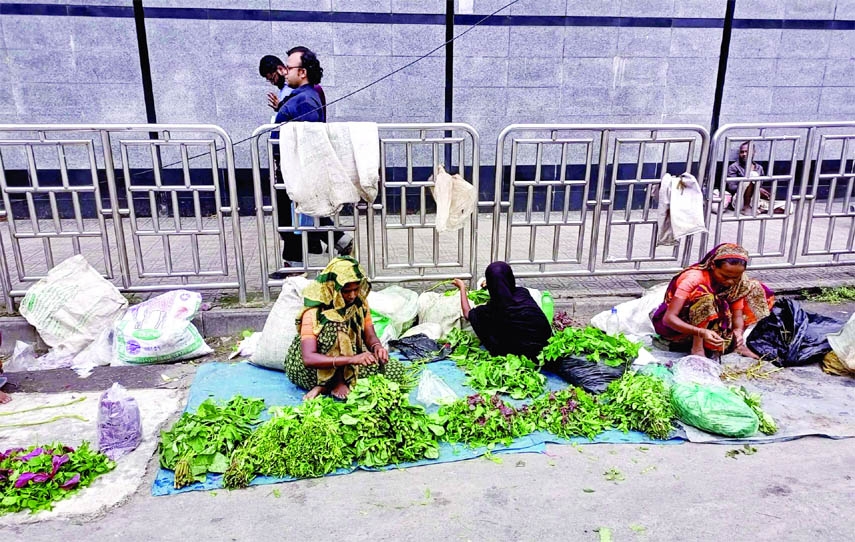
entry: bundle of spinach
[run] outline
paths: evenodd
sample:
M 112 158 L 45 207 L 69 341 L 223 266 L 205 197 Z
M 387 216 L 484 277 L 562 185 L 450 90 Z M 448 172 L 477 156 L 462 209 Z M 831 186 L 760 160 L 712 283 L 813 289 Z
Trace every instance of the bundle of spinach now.
M 606 411 L 614 427 L 623 431 L 634 430 L 641 431 L 656 439 L 667 439 L 672 429 L 672 420 L 676 415 L 670 399 L 670 393 L 662 380 L 654 376 L 628 372 L 623 377 L 610 383 L 604 395 L 607 402 Z
M 490 299 L 489 291 L 485 289 L 480 290 L 467 290 L 467 298 L 475 304 L 480 305 L 487 303 Z M 459 294 L 459 290 L 455 289 L 444 291 L 444 296 L 450 297 Z
M 529 410 L 531 418 L 538 428 L 564 438 L 582 436 L 592 439 L 598 434 L 610 428 L 611 424 L 604 410 L 600 397 L 589 394 L 579 387 L 569 387 L 563 390 L 549 393 L 533 401 Z
M 767 413 L 762 408 L 762 396 L 758 393 L 750 393 L 744 386 L 736 387 L 731 385 L 730 389 L 744 400 L 747 405 L 752 409 L 757 416 L 760 422 L 759 429 L 762 433 L 769 435 L 776 433 L 778 429 L 777 425 L 773 417 Z
M 410 404 L 407 394 L 398 384 L 380 375 L 375 375 L 367 378 L 359 379 L 350 391 L 340 419 L 342 426 L 342 437 L 346 445 L 351 447 L 355 461 L 364 466 L 375 467 L 419 460 L 425 458 L 434 459 L 439 456 L 437 438 L 445 432 L 442 426 L 433 422 L 422 406 Z
M 219 406 L 211 399 L 204 401 L 194 414 L 186 413 L 167 431 L 162 431 L 159 445 L 160 465 L 175 472 L 174 486 L 179 488 L 197 481 L 204 481 L 208 472 L 217 473 L 224 473 L 229 465 L 228 457 L 251 433 L 254 426 L 260 423 L 258 417 L 264 408 L 264 401 L 260 399 L 249 399 L 236 395 L 225 406 Z
M 53 503 L 67 497 L 81 488 L 89 485 L 96 477 L 115 468 L 115 463 L 105 455 L 91 449 L 89 443 L 84 441 L 76 450 L 58 443 L 39 446 L 32 446 L 27 449 L 15 448 L 0 452 L 0 515 L 29 509 L 30 513 L 53 509 Z
M 538 358 L 541 364 L 573 356 L 585 356 L 589 361 L 600 362 L 613 367 L 631 363 L 636 359 L 640 348 L 640 344 L 629 341 L 622 333 L 615 336 L 610 335 L 599 329 L 589 326 L 584 328 L 567 327 L 552 336 Z
M 537 365 L 526 357 L 513 355 L 499 356 L 491 356 L 486 350 L 482 349 L 476 336 L 471 333 L 453 329 L 445 339 L 454 349 L 450 357 L 468 376 L 465 384 L 484 394 L 505 393 L 516 399 L 539 396 L 543 391 L 546 379 L 538 370 Z
M 529 411 L 528 405 L 517 409 L 506 403 L 497 395 L 474 394 L 450 404 L 441 406 L 434 418 L 445 425 L 443 440 L 452 443 L 461 442 L 473 447 L 486 446 L 490 448 L 500 443 L 508 445 L 516 438 L 527 435 L 536 429 L 528 415 Z

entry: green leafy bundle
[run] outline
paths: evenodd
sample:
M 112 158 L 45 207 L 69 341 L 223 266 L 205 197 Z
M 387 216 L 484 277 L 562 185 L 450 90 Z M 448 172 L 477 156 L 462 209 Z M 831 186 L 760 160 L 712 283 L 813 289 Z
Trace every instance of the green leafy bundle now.
M 480 348 L 480 344 L 476 336 L 471 333 L 453 329 L 445 339 L 454 348 L 450 357 L 468 374 L 465 384 L 484 394 L 506 393 L 515 399 L 538 396 L 543 392 L 546 379 L 538 370 L 537 365 L 526 357 L 513 355 L 499 356 L 492 356 L 485 350 Z
M 488 290 L 484 289 L 480 290 L 467 290 L 467 298 L 475 304 L 478 305 L 486 304 L 490 299 L 490 295 Z M 445 297 L 450 297 L 459 294 L 459 290 L 455 289 L 451 289 L 444 292 Z
M 540 364 L 573 356 L 584 356 L 589 360 L 597 363 L 601 362 L 609 366 L 614 367 L 631 363 L 636 359 L 640 348 L 640 344 L 629 341 L 622 333 L 614 336 L 606 333 L 600 329 L 589 326 L 585 328 L 567 327 L 552 336 L 539 356 Z
M 318 477 L 351 465 L 352 459 L 342 438 L 339 418 L 343 411 L 343 405 L 326 396 L 305 403 L 296 409 L 291 407 L 278 407 L 272 418 L 258 427 L 239 449 L 232 454 L 230 464 L 224 475 L 224 486 L 229 489 L 246 487 L 255 475 L 283 477 L 290 476 L 299 478 Z
M 27 510 L 31 513 L 52 509 L 55 502 L 65 498 L 83 487 L 90 485 L 95 478 L 115 468 L 115 463 L 104 455 L 91 449 L 89 443 L 84 441 L 76 450 L 58 443 L 31 447 L 27 449 L 19 448 L 10 449 L 0 453 L 0 515 Z
M 444 424 L 445 428 L 444 440 L 451 443 L 462 442 L 474 447 L 483 446 L 492 447 L 499 443 L 509 445 L 513 439 L 524 436 L 535 430 L 535 426 L 528 415 L 529 410 L 527 406 L 517 409 L 501 400 L 498 395 L 475 394 L 450 404 L 441 406 L 436 416 L 436 420 Z
M 410 404 L 407 394 L 398 384 L 379 375 L 359 379 L 350 391 L 341 416 L 342 434 L 345 444 L 351 448 L 355 459 L 361 466 L 376 467 L 398 463 L 415 461 L 425 458 L 434 459 L 439 456 L 437 438 L 443 434 L 443 427 L 433 422 L 422 406 Z
M 538 428 L 564 438 L 582 436 L 592 439 L 598 434 L 611 427 L 611 422 L 606 413 L 600 397 L 589 394 L 581 388 L 575 387 L 570 387 L 560 391 L 552 392 L 537 399 L 531 404 L 530 411 L 531 418 Z
M 258 417 L 264 408 L 264 401 L 260 399 L 249 399 L 236 395 L 225 406 L 219 406 L 211 399 L 204 401 L 194 414 L 186 413 L 167 431 L 162 431 L 159 446 L 161 467 L 175 471 L 175 487 L 179 488 L 196 481 L 204 481 L 208 472 L 217 473 L 224 473 L 229 465 L 228 457 L 252 432 L 253 427 L 259 423 Z
M 762 396 L 758 393 L 751 393 L 743 386 L 737 387 L 733 386 L 729 388 L 744 400 L 747 405 L 752 409 L 759 419 L 759 430 L 763 433 L 769 435 L 776 433 L 778 429 L 776 422 L 772 416 L 762 410 Z
M 608 401 L 607 409 L 608 415 L 614 427 L 623 431 L 634 430 L 643 432 L 654 438 L 666 440 L 672 429 L 672 420 L 676 415 L 670 399 L 670 393 L 662 379 L 653 376 L 628 372 L 621 378 L 610 383 L 605 394 Z

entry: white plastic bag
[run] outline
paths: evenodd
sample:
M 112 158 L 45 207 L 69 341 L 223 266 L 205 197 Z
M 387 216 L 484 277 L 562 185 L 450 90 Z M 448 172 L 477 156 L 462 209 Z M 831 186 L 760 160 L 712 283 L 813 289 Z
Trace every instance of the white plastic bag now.
M 281 291 L 266 321 L 254 353 L 250 360 L 252 364 L 263 367 L 282 371 L 287 353 L 294 338 L 297 334 L 296 320 L 303 307 L 304 302 L 302 292 L 311 281 L 302 276 L 287 277 L 283 283 Z
M 209 354 L 213 351 L 205 342 L 191 321 L 195 316 L 201 304 L 201 294 L 186 290 L 174 290 L 143 302 L 130 308 L 116 326 L 116 357 L 120 361 L 136 364 L 149 364 L 164 363 L 191 359 Z
M 442 328 L 439 324 L 430 322 L 425 322 L 412 327 L 402 334 L 400 338 L 404 338 L 419 334 L 423 334 L 434 341 L 438 341 L 442 335 Z
M 689 355 L 676 360 L 673 364 L 671 369 L 674 376 L 674 381 L 681 384 L 697 384 L 707 386 L 723 386 L 720 376 L 721 374 L 721 365 L 718 363 L 706 357 L 694 355 Z
M 442 165 L 437 165 L 435 170 L 434 179 L 433 196 L 437 206 L 436 223 L 436 231 L 440 233 L 450 231 L 456 231 L 463 227 L 476 208 L 478 195 L 473 185 L 468 182 L 459 174 L 451 175 L 447 173 Z
M 113 327 L 101 331 L 103 332 L 82 351 L 75 356 L 72 362 L 71 368 L 82 378 L 88 377 L 91 373 L 94 367 L 110 365 L 115 355 L 115 335 Z
M 90 266 L 81 254 L 67 259 L 49 271 L 46 277 L 31 286 L 21 303 L 20 312 L 37 331 L 47 346 L 60 349 L 64 355 L 73 355 L 81 351 L 105 329 L 111 327 L 125 312 L 128 302 L 115 287 Z
M 420 378 L 417 393 L 417 401 L 427 406 L 433 404 L 440 405 L 453 402 L 458 398 L 453 390 L 439 377 L 429 370 L 425 368 Z
M 136 401 L 123 386 L 115 382 L 100 398 L 97 418 L 98 440 L 99 450 L 113 460 L 133 451 L 142 442 L 142 432 L 140 411 Z
M 427 323 L 434 323 L 439 325 L 441 330 L 440 337 L 445 336 L 452 328 L 462 328 L 463 318 L 459 295 L 449 296 L 440 293 L 432 292 L 423 292 L 418 299 L 418 316 L 420 324 Z
M 30 370 L 35 366 L 36 358 L 33 345 L 20 341 L 16 341 L 13 353 L 10 359 L 3 364 L 4 371 L 9 372 L 24 372 Z
M 394 336 L 390 340 L 397 338 L 412 326 L 418 314 L 418 292 L 394 285 L 381 290 L 369 292 L 367 300 L 371 311 L 389 319 L 390 327 L 394 327 Z
M 621 333 L 642 339 L 649 337 L 655 333 L 649 314 L 663 302 L 667 283 L 663 283 L 647 290 L 642 297 L 616 305 Z M 608 309 L 594 316 L 590 321 L 591 325 L 605 331 L 608 318 L 612 310 Z

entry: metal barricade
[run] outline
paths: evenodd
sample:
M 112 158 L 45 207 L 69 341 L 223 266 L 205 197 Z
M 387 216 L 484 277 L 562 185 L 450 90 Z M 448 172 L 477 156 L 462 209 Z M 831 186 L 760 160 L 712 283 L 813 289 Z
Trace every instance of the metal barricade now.
M 3 293 L 8 311 L 14 311 L 14 299 L 25 295 L 28 284 L 38 280 L 60 261 L 72 255 L 83 254 L 92 265 L 124 292 L 153 292 L 180 288 L 237 290 L 241 303 L 247 299 L 240 229 L 238 220 L 233 149 L 229 135 L 218 126 L 173 124 L 83 125 L 0 125 L 0 185 L 4 207 L 0 213 L 6 220 L 6 230 L 0 238 L 0 264 Z M 207 175 L 191 175 L 190 162 L 202 163 Z M 15 273 L 9 268 L 6 243 L 10 244 Z M 233 261 L 229 262 L 227 244 L 232 243 Z M 211 277 L 228 277 L 214 282 Z
M 455 123 L 432 123 L 428 124 L 377 124 L 380 135 L 380 180 L 377 199 L 369 204 L 361 203 L 345 210 L 325 225 L 317 218 L 291 213 L 291 225 L 280 224 L 280 217 L 287 219 L 279 210 L 280 203 L 291 201 L 283 198 L 285 188 L 274 157 L 274 141 L 268 135 L 277 125 L 271 124 L 261 126 L 252 134 L 251 145 L 263 297 L 270 300 L 270 287 L 282 285 L 284 273 L 320 271 L 334 255 L 333 234 L 339 231 L 352 232 L 355 251 L 365 255 L 367 277 L 374 282 L 398 282 L 424 280 L 442 280 L 457 277 L 472 280 L 477 260 L 477 213 L 473 214 L 467 226 L 454 233 L 441 234 L 436 231 L 434 201 L 429 191 L 434 185 L 432 176 L 437 165 L 443 164 L 449 170 L 468 171 L 474 190 L 478 190 L 478 160 L 478 134 L 471 126 Z M 271 259 L 279 261 L 279 249 L 271 250 L 271 240 L 278 248 L 283 236 L 299 234 L 302 252 L 301 264 L 276 269 L 279 275 L 269 275 Z M 319 257 L 311 253 L 309 235 L 325 235 L 326 249 Z M 268 231 L 280 235 L 280 243 L 268 238 Z M 264 161 L 267 171 L 265 180 L 261 165 Z
M 553 125 L 522 124 L 508 126 L 498 135 L 495 180 L 496 202 L 493 213 L 491 256 L 492 260 L 503 259 L 514 265 L 516 275 L 526 277 L 606 275 L 646 273 L 672 273 L 687 265 L 691 257 L 691 238 L 669 247 L 657 247 L 658 227 L 656 214 L 659 184 L 664 174 L 693 173 L 702 185 L 707 163 L 709 136 L 704 127 L 693 125 L 590 125 L 560 124 Z
M 818 267 L 840 263 L 855 263 L 849 256 L 855 254 L 855 207 L 852 203 L 855 174 L 855 122 L 821 122 L 816 123 L 732 124 L 721 127 L 712 138 L 709 192 L 708 221 L 713 232 L 712 245 L 722 242 L 734 242 L 745 246 L 752 257 L 751 267 L 757 269 L 773 269 L 795 267 Z M 738 152 L 742 146 L 746 152 L 744 164 L 740 162 Z M 748 169 L 747 163 L 757 164 Z

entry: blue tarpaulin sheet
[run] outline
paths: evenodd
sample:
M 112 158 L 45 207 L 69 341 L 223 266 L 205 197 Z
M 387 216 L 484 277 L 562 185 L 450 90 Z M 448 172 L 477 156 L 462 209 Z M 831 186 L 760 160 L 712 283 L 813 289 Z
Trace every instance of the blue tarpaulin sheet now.
M 222 402 L 227 401 L 236 395 L 264 399 L 267 407 L 300 404 L 305 391 L 299 389 L 281 372 L 258 367 L 247 363 L 209 363 L 199 367 L 191 387 L 185 412 L 194 412 L 202 402 L 209 398 Z M 631 431 L 626 433 L 612 430 L 600 434 L 592 440 L 585 438 L 563 439 L 542 430 L 518 439 L 507 446 L 498 445 L 491 450 L 484 448 L 473 448 L 460 444 L 440 443 L 440 454 L 438 459 L 392 465 L 385 468 L 404 468 L 426 464 L 459 461 L 479 457 L 489 452 L 493 454 L 510 453 L 537 453 L 545 451 L 545 443 L 664 443 L 673 444 L 683 442 L 680 435 L 666 441 L 654 440 L 639 432 Z M 156 476 L 152 489 L 152 495 L 159 496 L 197 490 L 210 490 L 222 488 L 222 475 L 208 474 L 206 482 L 198 482 L 180 489 L 175 489 L 173 471 L 161 468 Z M 442 360 L 428 365 L 429 370 L 441 377 L 458 396 L 462 397 L 474 393 L 464 382 L 466 377 L 453 361 Z M 554 376 L 547 376 L 547 386 L 548 390 L 559 390 L 568 387 L 565 382 Z M 293 480 L 293 478 L 256 477 L 251 485 L 269 484 Z M 360 467 L 341 469 L 332 474 L 346 474 Z M 415 389 L 411 396 L 411 402 L 415 403 Z M 261 418 L 268 417 L 266 410 Z M 509 401 L 518 404 L 523 401 Z M 435 406 L 427 411 L 437 410 Z

